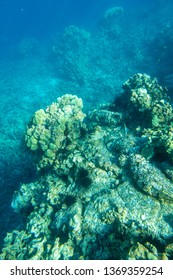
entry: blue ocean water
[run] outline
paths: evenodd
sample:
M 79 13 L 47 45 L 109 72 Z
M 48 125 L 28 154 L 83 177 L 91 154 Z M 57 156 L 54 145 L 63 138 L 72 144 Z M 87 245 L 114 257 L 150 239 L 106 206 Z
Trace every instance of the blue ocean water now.
M 45 108 L 59 96 L 70 92 L 82 97 L 84 104 L 84 111 L 88 111 L 102 103 L 114 100 L 115 96 L 121 93 L 121 85 L 134 73 L 142 72 L 158 78 L 161 84 L 167 85 L 171 95 L 173 90 L 173 20 L 172 16 L 173 10 L 173 4 L 171 0 L 80 0 L 0 0 L 0 115 L 0 214 L 0 245 L 2 246 L 6 233 L 14 228 L 22 229 L 23 223 L 22 218 L 13 212 L 11 202 L 14 191 L 18 189 L 21 183 L 26 183 L 34 180 L 37 176 L 32 156 L 25 147 L 24 136 L 28 122 L 35 111 L 41 108 Z M 116 17 L 106 16 L 106 11 L 114 7 L 118 7 Z
M 160 1 L 152 0 L 153 1 L 146 0 L 141 3 L 137 0 L 121 0 L 117 1 L 109 0 L 95 0 L 91 1 L 85 0 L 80 1 L 76 0 L 72 1 L 68 0 L 38 0 L 36 1 L 32 0 L 26 1 L 22 0 L 10 1 L 0 1 L 0 7 L 1 15 L 0 22 L 1 42 L 5 41 L 7 43 L 12 44 L 18 41 L 24 37 L 34 36 L 40 39 L 50 38 L 50 36 L 57 32 L 62 32 L 65 27 L 72 24 L 81 26 L 92 29 L 108 7 L 121 6 L 128 10 L 136 10 L 136 17 L 138 17 L 138 12 L 159 6 Z M 170 1 L 166 0 L 165 5 Z

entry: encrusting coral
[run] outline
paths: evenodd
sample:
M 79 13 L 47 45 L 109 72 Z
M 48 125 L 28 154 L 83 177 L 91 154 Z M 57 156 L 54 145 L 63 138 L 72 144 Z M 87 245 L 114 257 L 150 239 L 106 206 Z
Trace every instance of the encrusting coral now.
M 16 212 L 24 216 L 25 224 L 22 230 L 14 230 L 5 237 L 4 247 L 0 256 L 1 259 L 37 259 L 41 260 L 58 259 L 173 259 L 172 232 L 173 187 L 172 182 L 171 153 L 167 145 L 172 136 L 166 132 L 172 130 L 172 109 L 165 91 L 157 82 L 145 74 L 136 74 L 124 84 L 122 95 L 112 104 L 104 105 L 85 116 L 82 110 L 82 100 L 72 95 L 64 95 L 46 109 L 37 111 L 28 126 L 26 134 L 26 144 L 35 156 L 36 165 L 38 170 L 38 177 L 36 181 L 28 184 L 23 184 L 13 197 L 12 206 Z M 158 147 L 162 147 L 162 151 L 158 151 Z M 159 112 L 165 112 L 161 117 Z M 145 117 L 145 121 L 141 120 Z

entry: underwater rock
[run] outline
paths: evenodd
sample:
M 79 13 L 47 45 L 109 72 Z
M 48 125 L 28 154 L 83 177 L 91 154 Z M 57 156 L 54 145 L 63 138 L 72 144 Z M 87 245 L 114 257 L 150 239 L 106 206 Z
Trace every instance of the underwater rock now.
M 7 234 L 4 240 L 4 247 L 0 256 L 0 259 L 7 260 L 23 260 L 27 259 L 28 257 L 28 255 L 26 256 L 27 249 L 27 243 L 31 242 L 30 241 L 31 236 L 28 236 L 26 232 L 24 230 L 18 231 L 20 230 L 15 230 L 10 233 L 7 233 Z M 25 255 L 26 257 L 25 259 Z
M 120 123 L 122 117 L 121 114 L 120 114 L 116 112 L 112 112 L 107 110 L 103 110 L 101 109 L 99 110 L 95 110 L 91 112 L 93 113 L 90 113 L 90 119 L 91 119 L 97 123 L 98 122 L 102 124 L 102 125 L 106 124 L 104 125 L 113 125 L 115 126 Z
M 159 166 L 161 170 L 169 180 L 173 183 L 173 166 L 168 162 L 164 161 L 160 163 Z
M 166 258 L 172 259 L 173 257 L 173 243 L 170 243 L 170 244 L 166 246 L 165 251 L 165 255 L 168 257 Z
M 132 176 L 138 187 L 144 192 L 156 198 L 157 199 L 164 199 L 169 201 L 173 201 L 173 185 L 164 175 L 158 168 L 154 167 L 154 165 L 150 164 L 145 158 L 138 154 L 134 154 L 129 157 L 130 169 L 132 173 Z
M 155 246 L 154 246 L 148 242 L 147 243 L 143 245 L 139 243 L 136 244 L 131 247 L 129 252 L 128 255 L 128 259 L 131 260 L 158 260 L 161 256 L 159 258 L 159 254 Z
M 34 192 L 35 186 L 32 182 L 31 184 L 25 185 L 27 184 L 22 184 L 20 188 L 20 191 L 16 191 L 13 196 L 13 199 L 11 205 L 14 210 L 19 213 L 21 212 L 21 209 L 25 208 L 29 208 L 31 205 L 31 199 L 33 199 Z

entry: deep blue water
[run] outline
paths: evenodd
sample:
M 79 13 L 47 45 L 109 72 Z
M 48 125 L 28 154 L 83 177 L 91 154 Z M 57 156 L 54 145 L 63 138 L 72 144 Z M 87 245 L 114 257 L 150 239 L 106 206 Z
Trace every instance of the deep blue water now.
M 90 101 L 85 94 L 85 90 L 82 79 L 78 85 L 67 74 L 65 68 L 63 73 L 58 69 L 63 68 L 64 57 L 68 60 L 67 48 L 68 42 L 62 42 L 63 30 L 70 25 L 74 25 L 91 33 L 91 46 L 88 56 L 93 59 L 93 64 L 99 61 L 97 68 L 102 73 L 103 83 L 105 77 L 109 87 L 114 81 L 117 92 L 121 87 L 122 83 L 129 78 L 131 74 L 141 71 L 158 77 L 161 83 L 164 83 L 164 77 L 173 73 L 173 26 L 173 4 L 171 0 L 94 0 L 0 0 L 0 7 L 0 135 L 0 201 L 0 247 L 6 233 L 16 227 L 20 228 L 21 221 L 19 216 L 15 214 L 11 208 L 11 201 L 14 191 L 18 189 L 21 183 L 32 181 L 36 175 L 32 157 L 25 148 L 23 139 L 27 124 L 33 113 L 40 108 L 44 108 L 52 102 L 61 94 L 66 93 L 71 85 L 75 94 L 83 92 L 81 96 L 89 109 L 102 102 L 114 99 L 114 95 L 110 93 L 94 97 L 91 90 Z M 105 51 L 100 45 L 97 37 L 105 10 L 116 6 L 122 7 L 124 11 L 123 17 L 116 21 L 116 28 L 109 32 L 105 41 L 106 46 L 111 46 Z M 52 51 L 54 46 L 62 51 L 61 57 Z M 64 81 L 60 91 L 56 86 L 59 81 Z M 172 95 L 173 81 L 169 79 L 170 93 Z M 87 68 L 82 74 L 88 76 L 91 69 Z M 93 48 L 93 56 L 90 52 Z
M 5 1 L 1 0 L 0 5 L 0 26 L 1 40 L 10 44 L 20 40 L 22 37 L 31 36 L 35 36 L 38 38 L 50 37 L 54 32 L 63 31 L 64 27 L 73 24 L 88 27 L 94 27 L 97 21 L 107 8 L 115 6 L 123 6 L 124 9 L 130 9 L 140 11 L 149 7 L 157 6 L 160 1 L 154 0 L 151 1 L 147 0 L 143 1 L 135 0 L 89 0 L 43 0 L 18 0 L 14 1 L 10 0 Z M 169 1 L 165 1 L 165 3 L 169 3 Z M 137 17 L 138 13 L 136 13 Z

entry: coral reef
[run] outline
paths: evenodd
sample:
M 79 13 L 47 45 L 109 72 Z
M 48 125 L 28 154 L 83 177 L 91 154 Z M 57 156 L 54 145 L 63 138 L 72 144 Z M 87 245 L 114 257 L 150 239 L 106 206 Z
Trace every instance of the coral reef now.
M 172 83 L 170 79 L 169 81 L 169 75 L 173 73 L 173 69 L 172 64 L 170 59 L 173 55 L 173 49 L 172 51 L 173 43 L 173 33 L 172 29 L 173 25 L 172 23 L 168 23 L 170 24 L 163 25 L 157 32 L 153 38 L 151 38 L 150 43 L 148 46 L 148 54 L 151 58 L 152 59 L 151 63 L 155 64 L 157 67 L 155 70 L 155 75 L 157 75 L 164 84 L 171 88 L 172 88 Z
M 84 85 L 86 81 L 86 78 L 88 74 L 89 61 L 88 60 L 88 48 L 90 44 L 90 33 L 86 31 L 75 26 L 70 26 L 65 29 L 62 39 L 61 44 L 59 42 L 59 38 L 54 40 L 54 43 L 52 49 L 56 64 L 57 64 L 57 70 L 62 77 L 68 80 L 73 81 L 80 86 Z
M 143 138 L 147 139 L 147 143 L 151 150 L 151 149 L 155 150 L 154 154 L 157 154 L 156 150 L 165 157 L 169 157 L 170 160 L 173 161 L 173 139 L 172 135 L 173 127 L 173 116 L 172 107 L 169 102 L 169 98 L 167 94 L 167 90 L 159 85 L 156 79 L 151 79 L 148 75 L 144 74 L 136 74 L 127 81 L 123 86 L 124 92 L 123 91 L 124 100 L 124 104 L 128 109 L 126 113 L 126 116 L 132 124 L 136 134 Z
M 26 139 L 26 143 L 30 150 L 34 151 L 38 150 L 40 160 L 37 167 L 40 169 L 47 167 L 49 167 L 54 164 L 57 165 L 56 159 L 58 154 L 65 150 L 75 149 L 75 141 L 80 135 L 81 123 L 85 115 L 81 112 L 82 106 L 82 100 L 76 97 L 69 94 L 67 94 L 62 97 L 57 99 L 57 102 L 51 104 L 45 111 L 42 109 L 36 112 L 33 117 L 28 127 L 25 139 Z
M 173 199 L 172 170 L 168 150 L 164 149 L 165 156 L 164 161 L 158 160 L 157 143 L 163 142 L 158 137 L 157 141 L 146 135 L 149 129 L 156 132 L 166 126 L 171 127 L 171 106 L 164 90 L 158 85 L 157 81 L 144 74 L 136 74 L 123 85 L 124 92 L 115 103 L 101 106 L 85 116 L 82 110 L 82 100 L 73 95 L 64 95 L 44 110 L 40 110 L 35 113 L 28 126 L 25 139 L 28 147 L 35 156 L 38 175 L 37 181 L 27 184 L 22 184 L 13 197 L 12 206 L 16 213 L 23 215 L 25 226 L 22 230 L 15 229 L 6 236 L 0 259 L 35 259 L 39 260 L 80 259 L 172 259 L 173 254 L 172 243 Z M 159 120 L 157 125 L 153 124 L 155 109 L 159 103 L 165 114 Z M 139 121 L 136 117 L 138 113 L 141 119 L 146 115 L 146 119 L 139 130 Z M 165 135 L 167 142 L 169 136 Z
M 130 31 L 127 24 L 125 23 L 126 17 L 122 7 L 112 7 L 106 11 L 100 21 L 99 20 L 95 32 L 90 33 L 89 31 L 73 25 L 66 27 L 62 35 L 58 34 L 53 38 L 52 49 L 53 66 L 54 66 L 56 74 L 61 79 L 60 84 L 62 87 L 61 93 L 69 88 L 69 91 L 85 100 L 85 104 L 89 104 L 90 108 L 94 109 L 98 98 L 100 103 L 111 101 L 115 94 L 120 91 L 121 85 L 127 77 L 131 75 L 135 70 L 139 72 L 136 61 L 138 60 L 135 53 L 136 44 L 136 37 L 131 38 Z
M 1 129 L 0 134 L 0 172 L 1 192 L 2 202 L 0 206 L 1 215 L 0 220 L 1 227 L 0 234 L 0 249 L 2 247 L 5 234 L 13 228 L 14 224 L 18 225 L 18 217 L 10 210 L 10 205 L 13 193 L 21 182 L 27 183 L 35 179 L 35 169 L 33 164 L 32 155 L 26 151 L 23 139 L 24 132 L 29 121 L 32 115 L 41 108 L 45 109 L 48 104 L 50 104 L 62 95 L 72 93 L 82 99 L 85 105 L 84 112 L 94 109 L 101 103 L 110 102 L 119 91 L 117 88 L 121 89 L 121 85 L 124 80 L 134 72 L 140 71 L 136 68 L 135 52 L 129 56 L 128 50 L 133 50 L 136 45 L 136 41 L 130 39 L 130 35 L 129 30 L 134 31 L 131 27 L 127 31 L 128 23 L 122 31 L 121 19 L 116 24 L 117 30 L 121 31 L 118 35 L 118 40 L 113 40 L 100 29 L 100 21 L 94 29 L 90 29 L 92 22 L 78 27 L 74 25 L 66 26 L 64 31 L 58 28 L 63 28 L 61 24 L 56 26 L 45 36 L 41 39 L 45 32 L 39 32 L 39 36 L 29 33 L 21 35 L 19 31 L 17 37 L 13 33 L 14 43 L 8 45 L 8 40 L 3 41 L 3 46 L 0 57 L 1 64 L 0 71 L 0 98 L 1 110 L 0 125 Z M 46 157 L 47 163 L 47 167 L 52 164 L 52 158 L 48 158 L 39 147 L 36 154 L 37 158 L 40 150 L 42 157 Z M 37 140 L 32 139 L 32 149 L 37 149 Z M 48 152 L 48 156 L 53 156 L 51 148 Z M 123 20 L 127 20 L 125 14 Z M 47 26 L 47 32 L 50 26 Z M 37 114 L 41 115 L 43 111 Z
M 172 211 L 166 211 L 166 203 L 172 209 L 171 194 L 173 179 L 172 154 L 172 109 L 164 88 L 159 88 L 158 84 L 145 75 L 137 75 L 128 80 L 124 88 L 124 97 L 119 99 L 120 103 L 112 104 L 115 97 L 120 93 L 122 83 L 134 73 L 145 72 L 157 77 L 160 84 L 166 85 L 172 99 L 173 77 L 173 37 L 172 0 L 168 5 L 162 0 L 151 4 L 138 5 L 137 0 L 135 8 L 124 1 L 123 7 L 111 7 L 102 15 L 98 14 L 102 9 L 100 5 L 98 10 L 90 16 L 82 20 L 81 25 L 66 26 L 64 32 L 62 24 L 55 26 L 59 19 L 52 20 L 53 24 L 32 33 L 28 32 L 22 27 L 22 32 L 12 33 L 12 42 L 5 34 L 8 28 L 3 29 L 4 36 L 1 36 L 0 99 L 1 108 L 0 113 L 0 187 L 1 191 L 0 216 L 0 250 L 4 247 L 2 258 L 10 259 L 35 258 L 53 258 L 56 249 L 57 258 L 78 258 L 82 249 L 85 253 L 82 258 L 128 258 L 128 251 L 140 244 L 139 248 L 149 250 L 144 236 L 136 233 L 136 239 L 129 229 L 132 222 L 140 226 L 150 244 L 156 247 L 158 254 L 154 254 L 159 258 L 163 250 L 169 259 L 173 258 L 171 238 L 164 233 L 168 230 L 163 225 L 164 238 L 160 237 L 160 231 L 151 226 L 151 235 L 147 232 L 150 221 L 145 221 L 146 229 L 137 220 L 137 216 L 142 210 L 137 206 L 138 213 L 133 210 L 130 220 L 125 225 L 116 207 L 111 213 L 114 204 L 119 205 L 118 198 L 115 204 L 111 199 L 110 209 L 101 222 L 109 220 L 109 226 L 116 215 L 116 224 L 119 229 L 118 234 L 113 223 L 105 239 L 90 231 L 90 235 L 81 227 L 82 236 L 85 235 L 85 242 L 74 249 L 76 245 L 73 236 L 62 240 L 61 224 L 66 228 L 70 219 L 70 209 L 77 200 L 82 203 L 81 217 L 83 221 L 86 202 L 85 197 L 92 200 L 92 195 L 101 184 L 93 185 L 93 180 L 99 181 L 99 172 L 103 177 L 103 182 L 113 180 L 111 187 L 116 189 L 125 202 L 120 209 L 121 214 L 132 207 L 126 201 L 137 191 L 134 201 L 144 202 L 143 208 L 144 218 L 154 208 L 152 203 L 157 201 L 160 212 L 160 221 L 164 221 L 165 225 L 172 225 Z M 79 127 L 77 139 L 65 134 L 63 140 L 60 144 L 61 148 L 54 151 L 51 143 L 49 150 L 41 150 L 51 141 L 38 129 L 38 125 L 32 123 L 34 117 L 39 118 L 45 111 L 46 117 L 50 117 L 44 108 L 65 93 L 72 93 L 82 99 L 87 117 L 82 121 L 75 121 Z M 43 231 L 48 241 L 43 241 L 46 248 L 50 248 L 50 253 L 33 253 L 29 255 L 26 251 L 38 247 L 38 242 L 34 248 L 31 226 L 33 217 L 39 217 L 38 212 L 41 204 L 52 206 L 51 221 L 45 220 L 42 225 L 49 224 L 50 233 Z M 30 149 L 26 149 L 23 136 L 30 118 L 40 108 L 44 109 L 33 117 L 28 127 L 39 132 L 33 138 L 25 136 Z M 100 193 L 99 189 L 94 198 L 104 197 L 106 204 L 110 196 L 105 190 Z M 97 242 L 101 244 L 95 255 L 92 250 Z M 110 106 L 104 106 L 94 111 L 102 103 L 112 102 Z M 73 23 L 69 17 L 67 24 L 80 24 L 77 18 Z M 14 233 L 9 233 L 3 246 L 4 235 L 14 229 Z M 63 138 L 63 133 L 57 123 L 59 133 Z M 154 172 L 155 178 L 151 175 L 150 168 Z M 151 205 L 144 199 L 150 198 Z M 54 131 L 52 121 L 50 131 Z M 69 253 L 65 255 L 65 251 L 69 247 Z M 55 214 L 57 218 L 53 225 L 53 221 Z M 50 130 L 42 124 L 43 129 Z M 141 201 L 138 195 L 142 192 Z M 8 246 L 9 254 L 5 254 Z M 73 144 L 68 142 L 71 137 Z M 59 217 L 61 225 L 57 223 Z M 137 254 L 132 258 L 139 258 Z M 101 20 L 96 21 L 101 15 Z M 68 124 L 73 124 L 67 119 Z M 143 256 L 149 259 L 149 255 Z
M 121 36 L 122 30 L 122 28 L 120 22 L 120 20 L 122 24 L 123 15 L 124 11 L 122 7 L 121 7 L 115 6 L 117 7 L 113 7 L 107 10 L 106 11 L 102 19 L 101 18 L 100 28 L 103 33 L 111 40 L 116 39 L 120 36 Z

